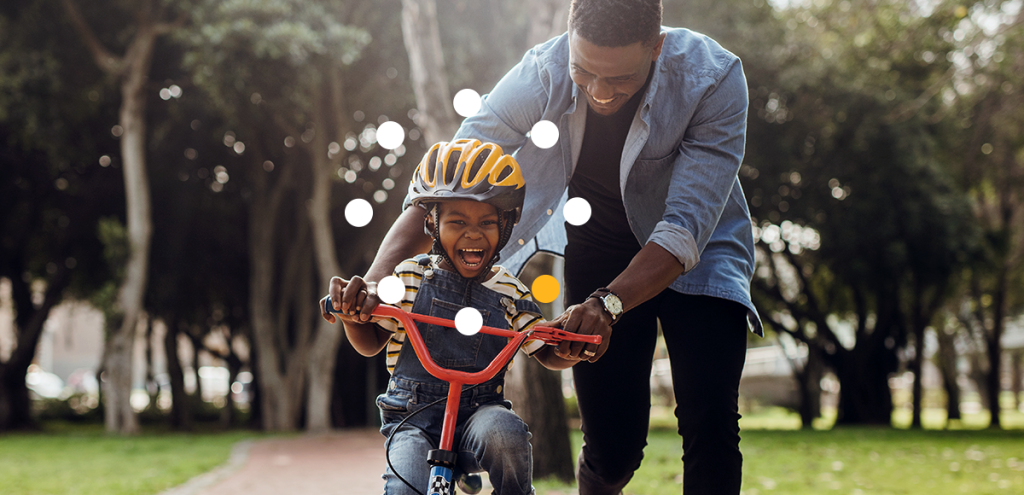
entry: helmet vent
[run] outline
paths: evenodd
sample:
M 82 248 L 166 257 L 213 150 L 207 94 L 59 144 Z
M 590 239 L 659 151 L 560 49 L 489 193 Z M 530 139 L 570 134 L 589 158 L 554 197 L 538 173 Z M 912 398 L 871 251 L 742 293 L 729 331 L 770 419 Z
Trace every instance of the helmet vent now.
M 426 177 L 426 181 L 431 184 L 436 184 L 436 168 L 430 165 L 436 163 L 439 151 L 439 147 L 434 147 L 431 151 L 428 159 L 423 162 L 425 166 L 422 167 Z
M 444 184 L 452 184 L 455 178 L 462 152 L 459 150 L 453 150 L 450 154 L 445 167 L 444 168 L 445 177 L 444 178 Z
M 495 178 L 495 183 L 499 183 L 508 177 L 513 174 L 514 168 L 511 166 L 503 166 L 500 171 L 498 177 Z
M 472 180 L 476 178 L 480 170 L 483 166 L 485 164 L 486 160 L 490 153 L 490 149 L 486 149 L 478 154 L 473 163 L 468 171 L 469 172 L 463 175 L 470 180 Z

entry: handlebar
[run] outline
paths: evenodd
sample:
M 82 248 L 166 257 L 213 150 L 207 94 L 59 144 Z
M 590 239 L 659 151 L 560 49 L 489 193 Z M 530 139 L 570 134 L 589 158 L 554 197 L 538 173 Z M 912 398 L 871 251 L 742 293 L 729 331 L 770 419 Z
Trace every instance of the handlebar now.
M 432 375 L 443 380 L 468 384 L 477 384 L 488 380 L 495 375 L 527 338 L 532 338 L 551 345 L 556 345 L 564 340 L 600 344 L 601 335 L 582 335 L 551 327 L 535 326 L 524 332 L 519 332 L 487 326 L 481 326 L 480 333 L 510 338 L 510 341 L 486 369 L 473 373 L 447 369 L 436 364 L 431 357 L 414 321 L 454 328 L 454 321 L 433 316 L 410 313 L 393 306 L 381 304 L 371 313 L 376 316 L 395 318 L 403 325 L 416 353 L 424 367 Z M 341 313 L 334 309 L 330 297 L 325 299 L 323 308 L 325 313 Z

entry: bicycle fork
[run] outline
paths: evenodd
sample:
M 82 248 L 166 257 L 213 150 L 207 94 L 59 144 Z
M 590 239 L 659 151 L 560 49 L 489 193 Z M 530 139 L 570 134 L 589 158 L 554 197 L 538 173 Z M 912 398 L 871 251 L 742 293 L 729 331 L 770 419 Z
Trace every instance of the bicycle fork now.
M 449 390 L 446 405 L 439 448 L 429 451 L 427 460 L 431 467 L 427 495 L 450 495 L 455 493 L 453 486 L 453 476 L 457 455 L 453 450 L 454 431 L 457 418 L 463 382 L 451 381 L 449 385 Z

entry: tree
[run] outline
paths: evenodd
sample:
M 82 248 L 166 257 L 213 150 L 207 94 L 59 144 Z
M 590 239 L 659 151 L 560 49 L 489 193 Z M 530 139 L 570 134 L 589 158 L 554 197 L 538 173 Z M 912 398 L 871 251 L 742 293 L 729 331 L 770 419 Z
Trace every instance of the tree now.
M 30 398 L 25 379 L 27 370 L 33 360 L 50 310 L 68 297 L 85 298 L 111 276 L 104 262 L 96 228 L 100 218 L 119 214 L 120 185 L 115 180 L 119 164 L 116 159 L 101 160 L 111 139 L 103 122 L 112 117 L 100 111 L 103 100 L 109 97 L 92 65 L 63 58 L 64 47 L 74 41 L 68 38 L 66 24 L 43 21 L 59 17 L 50 3 L 5 3 L 0 9 L 0 144 L 0 229 L 0 277 L 11 283 L 14 314 L 14 342 L 7 343 L 12 350 L 6 361 L 0 361 L 0 431 L 33 427 Z M 77 85 L 62 84 L 73 77 Z M 65 105 L 52 105 L 55 100 L 69 103 Z
M 924 330 L 947 297 L 950 268 L 970 242 L 970 229 L 948 229 L 938 219 L 962 226 L 964 208 L 944 178 L 945 162 L 936 150 L 943 123 L 924 117 L 940 106 L 937 102 L 917 98 L 942 81 L 950 63 L 930 64 L 954 48 L 938 34 L 956 21 L 952 11 L 939 9 L 930 16 L 899 2 L 879 2 L 873 10 L 858 10 L 840 5 L 796 7 L 777 12 L 788 27 L 784 44 L 773 51 L 772 63 L 783 69 L 767 81 L 752 82 L 747 164 L 743 171 L 752 211 L 762 235 L 762 267 L 755 281 L 763 299 L 773 300 L 765 318 L 809 345 L 818 345 L 841 382 L 839 422 L 888 424 L 892 407 L 887 377 L 899 367 L 898 351 L 906 345 L 909 335 L 917 334 L 916 347 L 919 355 Z M 811 254 L 797 240 L 808 229 L 820 238 L 820 248 Z M 921 53 L 932 49 L 929 62 Z M 925 47 L 908 40 L 926 40 Z
M 104 369 L 110 377 L 104 382 L 105 419 L 107 431 L 130 434 L 138 432 L 138 422 L 130 403 L 132 352 L 136 327 L 142 315 L 146 287 L 152 226 L 150 192 L 146 167 L 146 90 L 154 47 L 158 38 L 180 28 L 187 19 L 183 13 L 173 22 L 164 21 L 167 12 L 164 4 L 149 0 L 136 7 L 133 33 L 123 56 L 118 56 L 108 50 L 97 36 L 74 0 L 63 0 L 65 11 L 97 65 L 120 85 L 122 99 L 118 122 L 120 131 L 127 212 L 127 237 L 130 248 L 125 273 L 117 298 L 117 311 L 107 323 L 109 331 L 105 352 Z
M 330 278 L 362 263 L 376 233 L 375 229 L 347 237 L 338 228 L 338 203 L 332 199 L 340 189 L 348 197 L 371 195 L 378 204 L 384 202 L 401 169 L 391 168 L 405 149 L 386 158 L 388 167 L 380 167 L 381 157 L 369 158 L 369 165 L 361 155 L 376 150 L 373 124 L 363 124 L 359 130 L 349 118 L 350 101 L 364 86 L 349 83 L 348 67 L 357 61 L 370 38 L 366 32 L 342 22 L 364 12 L 366 4 L 351 4 L 334 8 L 296 3 L 284 13 L 277 2 L 210 5 L 201 38 L 192 40 L 188 64 L 196 82 L 222 110 L 233 129 L 232 136 L 247 136 L 244 154 L 238 158 L 251 164 L 246 167 L 251 189 L 249 197 L 252 325 L 265 427 L 269 429 L 297 428 L 305 396 L 306 428 L 313 430 L 329 429 L 335 360 L 342 336 L 340 327 L 322 322 L 308 291 L 323 290 Z M 224 60 L 238 61 L 238 72 L 220 72 Z M 345 238 L 341 251 L 349 254 L 341 264 L 334 239 Z M 379 190 L 370 181 L 371 176 L 382 176 Z M 358 174 L 368 168 L 369 177 L 356 179 Z M 314 253 L 317 267 L 303 265 L 312 259 Z M 273 304 L 274 300 L 289 299 L 286 305 Z M 276 263 L 288 264 L 277 274 Z M 274 284 L 277 277 L 285 284 Z
M 424 131 L 424 135 L 428 143 L 433 143 L 450 140 L 458 126 L 451 98 L 437 20 L 437 8 L 434 0 L 402 0 L 402 21 L 403 37 L 408 53 L 411 77 L 419 111 L 419 119 L 417 123 Z
M 1021 42 L 1024 14 L 1019 8 L 1014 15 L 1011 2 L 988 2 L 959 7 L 956 11 L 959 23 L 944 34 L 949 37 L 963 39 L 962 45 L 953 55 L 957 67 L 942 90 L 942 97 L 950 101 L 947 119 L 956 120 L 959 125 L 949 136 L 947 152 L 958 160 L 954 172 L 971 200 L 976 221 L 982 232 L 981 246 L 965 274 L 967 281 L 966 325 L 978 340 L 984 343 L 986 365 L 979 362 L 985 373 L 983 388 L 993 428 L 1001 428 L 1000 411 L 1002 346 L 1001 341 L 1008 318 L 1024 309 L 1024 231 L 1024 141 L 1021 137 L 1024 121 L 1021 116 L 1024 100 L 1019 89 L 1024 83 L 1024 46 Z

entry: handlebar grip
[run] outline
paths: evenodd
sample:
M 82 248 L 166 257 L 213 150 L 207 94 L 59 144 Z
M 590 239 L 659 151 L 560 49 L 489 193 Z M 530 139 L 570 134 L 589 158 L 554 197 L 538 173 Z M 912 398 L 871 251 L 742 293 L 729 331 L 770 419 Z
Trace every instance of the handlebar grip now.
M 327 296 L 324 301 L 324 305 L 322 309 L 323 309 L 324 314 L 341 313 L 341 310 L 334 310 L 332 302 L 330 296 Z

